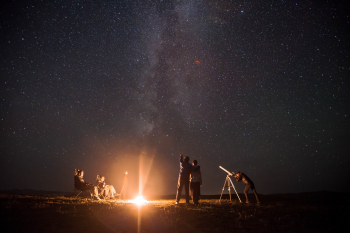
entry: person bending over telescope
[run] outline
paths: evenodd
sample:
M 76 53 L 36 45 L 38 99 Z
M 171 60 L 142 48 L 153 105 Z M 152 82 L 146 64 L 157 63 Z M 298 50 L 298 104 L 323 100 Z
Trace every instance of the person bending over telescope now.
M 178 204 L 180 200 L 181 195 L 183 186 L 185 186 L 186 204 L 189 204 L 189 182 L 191 170 L 195 172 L 200 170 L 200 166 L 195 166 L 197 167 L 192 166 L 189 162 L 189 158 L 187 155 L 184 159 L 183 156 L 183 154 L 180 154 L 180 169 L 178 181 L 176 199 L 176 204 Z
M 253 193 L 254 193 L 256 198 L 257 204 L 260 204 L 253 181 L 249 179 L 249 177 L 239 171 L 235 174 L 236 181 L 239 182 L 243 182 L 246 186 L 244 190 L 244 192 L 246 199 L 246 203 L 249 204 L 250 204 L 249 199 L 248 201 L 248 196 L 247 194 L 249 189 L 252 189 Z

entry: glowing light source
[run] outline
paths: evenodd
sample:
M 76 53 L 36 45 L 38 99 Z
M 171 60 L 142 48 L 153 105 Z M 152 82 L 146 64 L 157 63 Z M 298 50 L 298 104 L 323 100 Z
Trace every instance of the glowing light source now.
M 141 196 L 139 196 L 135 198 L 133 202 L 138 205 L 142 205 L 146 203 L 147 201 Z
M 195 64 L 199 65 L 200 63 L 200 61 L 199 60 L 195 60 Z

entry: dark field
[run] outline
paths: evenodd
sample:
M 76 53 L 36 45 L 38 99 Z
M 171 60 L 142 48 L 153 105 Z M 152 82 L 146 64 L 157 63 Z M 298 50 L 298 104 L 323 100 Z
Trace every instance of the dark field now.
M 199 206 L 189 205 L 182 203 L 175 205 L 175 199 L 161 200 L 155 200 L 139 207 L 133 203 L 120 201 L 94 201 L 84 198 L 75 198 L 64 196 L 27 195 L 0 194 L 1 232 L 126 232 L 141 232 L 145 233 L 152 232 L 180 233 L 193 232 L 251 232 L 336 232 L 344 229 L 345 224 L 350 220 L 349 197 L 348 193 L 341 193 L 320 192 L 316 193 L 287 194 L 283 195 L 260 195 L 261 206 L 253 204 L 249 206 L 238 203 L 237 197 L 233 195 L 233 201 L 225 200 L 220 204 L 217 196 L 205 196 Z M 251 195 L 251 201 L 255 200 Z

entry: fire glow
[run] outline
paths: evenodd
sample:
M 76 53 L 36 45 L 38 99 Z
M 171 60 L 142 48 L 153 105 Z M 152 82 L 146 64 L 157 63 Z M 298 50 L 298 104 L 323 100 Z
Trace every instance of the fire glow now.
M 136 197 L 133 201 L 133 203 L 134 203 L 138 205 L 143 205 L 148 202 L 148 201 L 143 198 L 142 196 L 140 196 Z

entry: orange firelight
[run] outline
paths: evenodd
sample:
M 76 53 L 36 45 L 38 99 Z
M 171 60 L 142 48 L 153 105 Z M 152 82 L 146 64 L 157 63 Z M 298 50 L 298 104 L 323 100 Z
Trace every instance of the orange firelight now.
M 195 60 L 195 64 L 199 65 L 200 63 L 200 61 L 199 60 Z
M 141 196 L 139 196 L 135 198 L 133 202 L 138 205 L 142 205 L 148 202 Z

